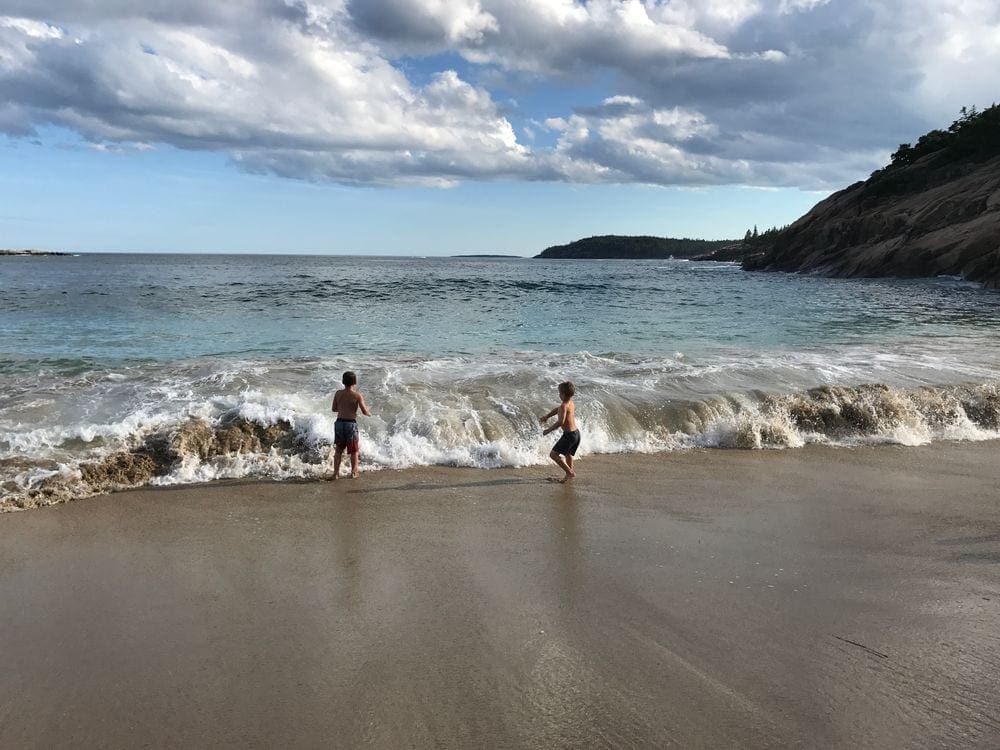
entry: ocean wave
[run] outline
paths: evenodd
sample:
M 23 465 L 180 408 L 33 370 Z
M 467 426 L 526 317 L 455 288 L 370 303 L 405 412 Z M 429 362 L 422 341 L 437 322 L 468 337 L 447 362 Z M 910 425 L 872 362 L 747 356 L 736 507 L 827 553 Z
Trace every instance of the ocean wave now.
M 334 415 L 327 411 L 326 398 L 315 394 L 248 387 L 247 377 L 228 374 L 198 382 L 232 386 L 192 401 L 192 387 L 160 385 L 158 406 L 128 406 L 122 418 L 101 423 L 0 432 L 0 511 L 34 507 L 131 487 L 205 482 L 225 478 L 321 478 L 331 475 Z M 617 387 L 610 373 L 591 378 L 579 400 L 578 415 L 584 437 L 580 455 L 607 453 L 647 453 L 700 448 L 780 449 L 819 443 L 853 446 L 882 443 L 918 445 L 938 440 L 986 440 L 1000 437 L 1000 388 L 995 381 L 938 386 L 896 387 L 879 383 L 832 385 L 782 394 L 750 389 L 692 398 L 663 398 L 652 371 L 635 361 L 628 387 Z M 554 367 L 534 370 L 534 377 L 485 364 L 468 373 L 459 388 L 443 389 L 447 364 L 433 361 L 383 369 L 368 382 L 381 406 L 375 417 L 361 420 L 362 466 L 367 470 L 439 465 L 485 468 L 520 467 L 545 463 L 552 439 L 541 436 L 537 417 L 549 404 L 526 394 L 550 391 L 557 380 Z M 626 366 L 619 359 L 602 358 L 605 369 Z M 265 368 L 249 369 L 260 377 L 276 375 Z M 325 376 L 320 379 L 324 393 L 331 385 Z

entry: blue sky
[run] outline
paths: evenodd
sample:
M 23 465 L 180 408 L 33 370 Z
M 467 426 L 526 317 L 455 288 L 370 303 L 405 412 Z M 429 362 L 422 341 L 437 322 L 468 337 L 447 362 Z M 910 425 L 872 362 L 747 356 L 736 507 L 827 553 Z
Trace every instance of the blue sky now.
M 529 254 L 579 237 L 607 233 L 720 238 L 741 236 L 747 227 L 788 224 L 828 193 L 866 176 L 901 142 L 949 122 L 963 105 L 987 104 L 997 97 L 989 71 L 1000 67 L 1000 10 L 991 2 L 825 2 L 821 0 L 589 0 L 329 0 L 325 2 L 252 0 L 239 4 L 108 2 L 81 5 L 67 0 L 7 0 L 0 26 L 0 246 L 91 251 L 324 252 L 415 254 L 486 252 Z
M 240 252 L 321 252 L 375 254 L 456 254 L 466 252 L 494 252 L 526 255 L 584 236 L 609 233 L 724 238 L 739 236 L 755 222 L 787 223 L 808 209 L 821 196 L 796 189 L 762 189 L 733 186 L 702 188 L 538 182 L 467 182 L 448 189 L 424 187 L 361 187 L 248 174 L 233 167 L 224 155 L 170 148 L 114 153 L 93 150 L 70 133 L 50 131 L 41 146 L 23 139 L 7 139 L 0 150 L 0 192 L 4 197 L 0 226 L 5 246 L 81 251 Z

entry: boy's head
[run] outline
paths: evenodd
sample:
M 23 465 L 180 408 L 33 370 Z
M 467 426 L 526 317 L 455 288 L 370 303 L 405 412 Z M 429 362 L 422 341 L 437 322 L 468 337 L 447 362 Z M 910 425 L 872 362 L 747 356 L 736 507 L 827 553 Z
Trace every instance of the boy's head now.
M 558 384 L 558 391 L 560 396 L 563 401 L 567 401 L 575 396 L 575 387 L 571 380 Z
M 356 374 L 352 371 L 346 371 L 343 375 L 342 380 L 343 386 L 348 387 L 353 386 L 357 384 L 357 378 Z

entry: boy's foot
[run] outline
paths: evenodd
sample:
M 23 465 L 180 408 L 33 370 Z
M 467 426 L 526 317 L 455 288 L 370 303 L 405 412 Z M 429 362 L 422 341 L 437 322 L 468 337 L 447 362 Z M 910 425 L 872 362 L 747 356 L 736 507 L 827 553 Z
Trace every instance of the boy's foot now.
M 360 473 L 358 472 L 352 472 L 351 474 L 351 478 L 354 479 L 360 478 L 359 477 Z
M 548 477 L 547 481 L 554 483 L 565 483 L 576 476 L 574 472 L 573 474 L 569 475 L 565 475 L 561 478 L 557 477 Z

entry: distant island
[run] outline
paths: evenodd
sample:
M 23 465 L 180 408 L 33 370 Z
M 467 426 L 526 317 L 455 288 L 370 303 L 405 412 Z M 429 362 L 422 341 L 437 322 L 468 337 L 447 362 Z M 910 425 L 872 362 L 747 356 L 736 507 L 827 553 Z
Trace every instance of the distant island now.
M 27 249 L 0 249 L 0 256 L 67 256 L 72 253 Z
M 886 167 L 822 201 L 790 226 L 745 239 L 744 269 L 756 271 L 810 272 L 843 277 L 917 277 L 956 276 L 1000 289 L 1000 106 L 994 105 L 981 112 L 963 109 L 959 118 L 946 130 L 934 130 L 924 135 L 913 145 L 901 144 Z
M 633 236 L 605 235 L 581 239 L 567 244 L 549 247 L 534 257 L 548 259 L 645 259 L 694 258 L 717 252 L 741 244 L 735 240 L 710 240 L 666 238 L 647 236 Z

